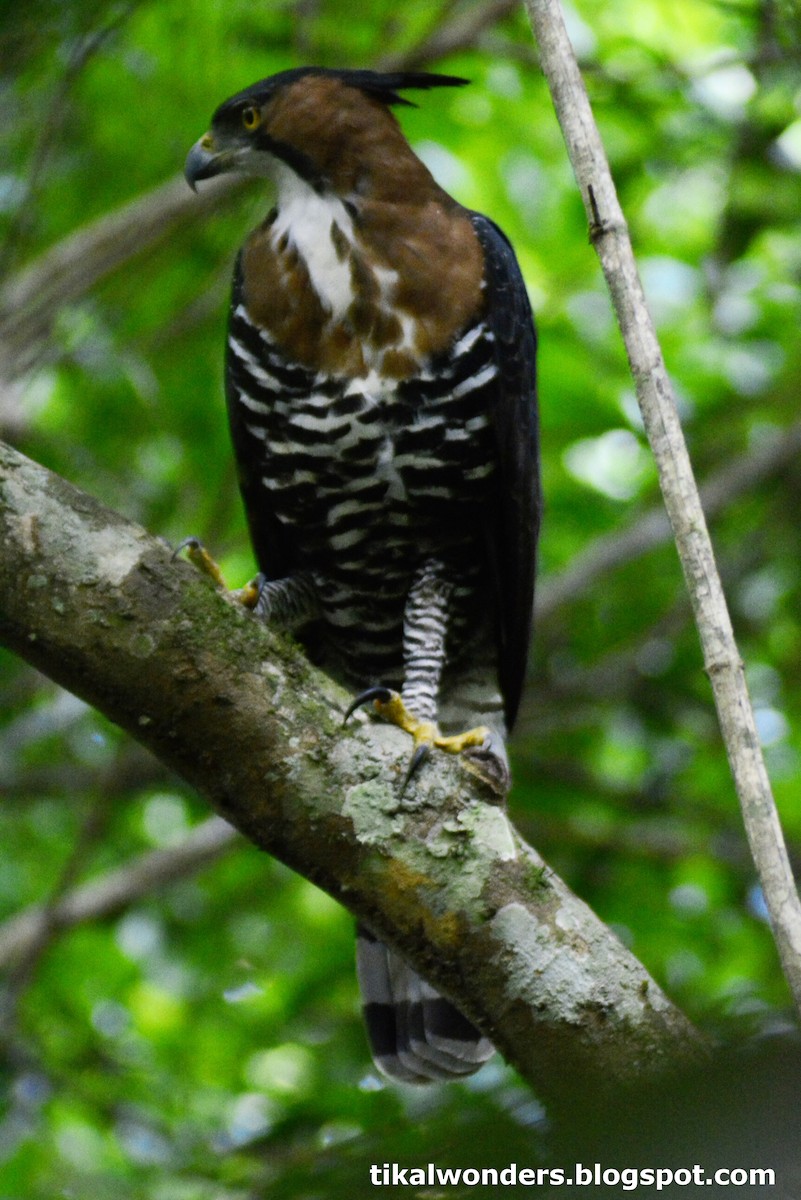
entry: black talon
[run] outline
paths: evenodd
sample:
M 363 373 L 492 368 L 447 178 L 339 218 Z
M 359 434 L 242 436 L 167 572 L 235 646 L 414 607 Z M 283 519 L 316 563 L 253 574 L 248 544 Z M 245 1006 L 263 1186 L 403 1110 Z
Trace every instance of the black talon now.
M 378 701 L 382 703 L 388 703 L 392 696 L 392 692 L 389 688 L 382 686 L 375 686 L 365 690 L 356 697 L 351 703 L 345 713 L 343 720 L 343 726 L 348 720 L 355 710 L 370 701 Z
M 171 556 L 171 561 L 175 561 L 181 552 L 186 549 L 190 548 L 197 550 L 202 548 L 202 544 L 199 538 L 194 536 L 190 536 L 183 539 L 175 548 Z
M 431 749 L 431 744 L 427 742 L 422 742 L 415 749 L 410 762 L 400 790 L 400 795 L 403 796 L 409 783 L 419 768 L 429 756 Z

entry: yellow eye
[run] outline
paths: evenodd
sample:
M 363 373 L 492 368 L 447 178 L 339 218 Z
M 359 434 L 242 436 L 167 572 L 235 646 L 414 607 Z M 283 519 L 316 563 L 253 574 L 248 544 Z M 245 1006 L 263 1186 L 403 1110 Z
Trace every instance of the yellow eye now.
M 253 106 L 249 106 L 242 111 L 242 123 L 246 130 L 251 131 L 257 128 L 261 121 L 261 115 L 259 110 Z

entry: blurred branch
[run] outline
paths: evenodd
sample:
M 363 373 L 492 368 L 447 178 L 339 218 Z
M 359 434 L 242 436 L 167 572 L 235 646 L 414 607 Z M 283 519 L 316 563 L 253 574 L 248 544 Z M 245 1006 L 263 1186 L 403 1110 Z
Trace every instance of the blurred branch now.
M 535 733 L 541 739 L 571 725 L 582 704 L 594 706 L 608 713 L 609 702 L 633 702 L 651 712 L 659 705 L 666 727 L 675 719 L 676 696 L 667 688 L 663 694 L 654 690 L 654 672 L 649 663 L 654 647 L 663 664 L 657 667 L 657 676 L 669 669 L 670 662 L 684 632 L 692 622 L 692 607 L 688 593 L 677 575 L 675 591 L 657 617 L 653 613 L 637 635 L 630 635 L 625 645 L 615 644 L 585 662 L 559 652 L 544 681 L 541 677 L 536 688 L 527 692 L 515 730 L 519 733 Z M 767 551 L 760 538 L 752 537 L 738 545 L 720 564 L 724 587 L 733 587 L 766 562 Z M 545 639 L 546 661 L 559 647 L 559 640 Z M 703 704 L 702 712 L 716 722 L 709 708 L 693 690 L 693 705 Z M 561 627 L 562 635 L 570 629 L 570 623 L 565 621 Z M 662 646 L 668 650 L 667 662 L 661 654 Z M 580 717 L 578 725 L 586 723 Z M 637 688 L 645 690 L 637 695 Z
M 518 9 L 518 0 L 486 0 L 486 2 L 471 5 L 467 10 L 462 9 L 442 24 L 415 46 L 401 52 L 384 55 L 378 60 L 375 70 L 390 71 L 423 67 L 448 56 L 474 47 L 483 32 Z
M 36 360 L 42 343 L 49 335 L 58 312 L 67 305 L 75 303 L 112 272 L 166 237 L 180 224 L 201 218 L 234 192 L 246 186 L 234 176 L 211 180 L 198 196 L 192 193 L 182 176 L 178 176 L 71 234 L 26 267 L 10 277 L 0 289 L 0 379 L 12 380 L 25 372 Z
M 128 795 L 141 789 L 157 785 L 168 786 L 173 780 L 162 764 L 138 744 L 127 741 L 120 747 L 111 767 L 104 769 L 99 784 L 97 766 L 90 763 L 74 762 L 69 764 L 54 762 L 33 766 L 24 763 L 17 771 L 14 765 L 0 760 L 0 795 L 13 793 L 18 802 L 45 796 L 62 798 L 80 796 L 91 790 L 100 787 L 107 800 Z
M 703 1042 L 637 962 L 511 829 L 501 809 L 484 801 L 480 782 L 445 754 L 420 773 L 410 805 L 397 794 L 409 741 L 398 729 L 361 720 L 343 730 L 341 715 L 349 698 L 295 648 L 221 595 L 186 564 L 172 562 L 168 547 L 62 480 L 0 443 L 0 640 L 126 729 L 216 806 L 246 836 L 347 905 L 471 1015 L 543 1097 L 559 1100 L 573 1093 L 578 1079 L 585 1094 L 612 1094 L 645 1075 L 657 1078 L 704 1056 Z
M 690 827 L 662 816 L 641 817 L 615 822 L 611 828 L 592 822 L 537 813 L 521 823 L 539 842 L 559 847 L 569 846 L 573 850 L 602 852 L 604 856 L 622 854 L 631 859 L 646 859 L 658 862 L 678 863 L 689 857 L 704 854 L 737 867 L 747 878 L 751 877 L 752 863 L 739 830 L 728 829 L 711 831 L 694 826 Z
M 179 176 L 69 235 L 31 264 L 12 275 L 0 289 L 0 379 L 7 385 L 21 379 L 40 361 L 42 350 L 62 309 L 86 296 L 97 284 L 138 255 L 151 249 L 181 223 L 200 220 L 231 193 L 244 188 L 247 183 L 230 176 L 208 181 L 199 195 L 193 195 Z M 401 53 L 385 55 L 376 65 L 377 69 L 390 70 L 426 66 L 447 55 L 470 48 L 487 28 L 499 22 L 517 8 L 517 0 L 493 0 L 464 7 L 448 4 L 437 27 Z M 27 432 L 28 421 L 23 409 L 23 387 L 4 387 L 0 400 L 0 433 L 16 441 Z M 178 327 L 194 319 L 202 319 L 210 300 L 201 295 L 191 313 L 177 319 Z M 39 173 L 49 139 L 36 159 L 35 175 Z M 86 54 L 94 50 L 95 42 L 87 42 Z
M 671 526 L 664 508 L 659 507 L 639 516 L 626 527 L 594 540 L 561 572 L 543 580 L 538 586 L 537 617 L 539 622 L 547 621 L 560 607 L 586 594 L 596 581 L 616 568 L 637 558 L 671 539 Z M 707 519 L 716 516 L 735 500 L 797 459 L 801 450 L 801 420 L 784 431 L 761 441 L 754 449 L 712 474 L 700 488 L 701 503 Z
M 237 831 L 220 817 L 211 817 L 195 828 L 179 845 L 143 854 L 123 867 L 68 891 L 61 887 L 59 895 L 46 905 L 36 905 L 21 912 L 0 925 L 0 970 L 12 967 L 40 946 L 42 938 L 84 922 L 105 918 L 149 895 L 154 891 L 197 871 L 219 858 L 238 838 Z
M 0 379 L 8 383 L 20 378 L 36 364 L 60 310 L 82 298 L 103 279 L 136 256 L 152 248 L 182 222 L 199 221 L 229 195 L 247 186 L 243 180 L 230 176 L 209 180 L 199 195 L 193 195 L 179 176 L 69 235 L 28 266 L 14 273 L 0 289 Z M 385 56 L 376 66 L 383 70 L 416 68 L 474 45 L 483 31 L 517 9 L 517 0 L 493 0 L 461 10 L 403 53 Z M 0 403 L 0 427 L 17 434 L 24 429 L 19 397 L 8 390 Z
M 36 210 L 35 198 L 38 185 L 48 159 L 60 137 L 65 123 L 70 119 L 69 93 L 85 67 L 133 12 L 136 5 L 131 2 L 121 6 L 107 23 L 73 42 L 61 77 L 38 122 L 39 133 L 35 143 L 25 183 L 25 192 L 18 205 L 15 215 L 6 231 L 0 251 L 0 274 L 6 274 L 10 263 Z
M 95 802 L 84 820 L 77 839 L 71 850 L 47 901 L 38 908 L 38 918 L 30 930 L 30 935 L 19 948 L 20 952 L 15 956 L 7 987 L 3 990 L 0 1011 L 2 1018 L 0 1025 L 4 1038 L 8 1039 L 16 1019 L 20 997 L 34 976 L 37 966 L 57 932 L 55 915 L 96 842 L 100 837 L 107 821 L 108 810 L 105 805 Z
M 657 463 L 663 495 L 689 591 L 724 740 L 743 813 L 747 834 L 767 905 L 782 965 L 797 1007 L 801 1013 L 801 909 L 761 749 L 741 662 L 678 416 L 674 395 L 645 299 L 625 221 L 600 138 L 566 30 L 558 0 L 526 0 L 555 107 L 587 213 L 591 238 L 599 255 L 626 346 L 646 430 Z

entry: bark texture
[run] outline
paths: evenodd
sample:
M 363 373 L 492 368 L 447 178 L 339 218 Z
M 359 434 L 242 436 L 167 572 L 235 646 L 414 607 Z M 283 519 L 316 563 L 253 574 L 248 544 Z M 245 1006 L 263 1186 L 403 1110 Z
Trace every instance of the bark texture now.
M 703 1059 L 707 1048 L 683 1015 L 673 1007 L 639 963 L 522 840 L 461 764 L 441 755 L 421 772 L 412 793 L 401 802 L 398 791 L 409 755 L 408 738 L 397 730 L 365 720 L 341 728 L 348 696 L 310 666 L 300 651 L 222 597 L 186 563 L 171 561 L 170 547 L 0 442 L 0 641 L 102 711 L 189 782 L 247 837 L 328 891 L 405 953 L 411 962 L 462 1006 L 544 1098 L 607 1094 L 658 1078 Z

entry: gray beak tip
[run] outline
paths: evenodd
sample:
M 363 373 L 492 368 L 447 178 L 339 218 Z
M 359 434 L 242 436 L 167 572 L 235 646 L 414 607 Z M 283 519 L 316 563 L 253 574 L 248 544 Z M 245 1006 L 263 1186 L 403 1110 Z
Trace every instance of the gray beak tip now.
M 197 182 L 220 173 L 222 168 L 218 155 L 209 147 L 213 145 L 208 133 L 191 147 L 186 159 L 184 170 L 185 179 L 194 192 L 197 192 Z

